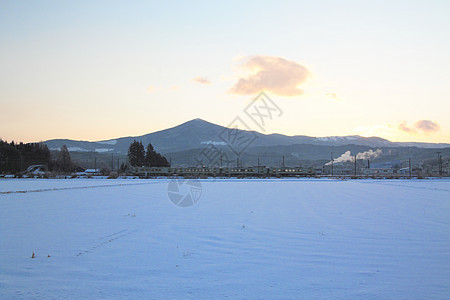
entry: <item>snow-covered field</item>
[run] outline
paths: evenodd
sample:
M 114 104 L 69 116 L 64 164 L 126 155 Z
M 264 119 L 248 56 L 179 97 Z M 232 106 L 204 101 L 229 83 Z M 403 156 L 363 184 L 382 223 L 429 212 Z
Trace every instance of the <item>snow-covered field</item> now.
M 0 299 L 25 298 L 121 298 L 196 299 L 203 298 L 358 299 L 448 299 L 450 292 L 450 180 L 286 180 L 201 180 L 201 199 L 193 206 L 184 208 L 174 205 L 168 198 L 168 180 L 119 180 L 75 179 L 59 180 L 0 179 Z M 181 193 L 190 192 L 183 187 Z

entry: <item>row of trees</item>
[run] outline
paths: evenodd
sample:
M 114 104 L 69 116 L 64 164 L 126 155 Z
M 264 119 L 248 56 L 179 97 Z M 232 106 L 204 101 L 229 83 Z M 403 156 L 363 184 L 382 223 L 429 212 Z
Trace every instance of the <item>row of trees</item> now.
M 143 145 L 141 141 L 134 140 L 130 145 L 128 151 L 128 156 L 129 162 L 132 166 L 136 166 L 161 167 L 169 167 L 170 165 L 166 158 L 160 154 L 155 151 L 151 143 L 148 144 L 146 152 Z
M 46 145 L 42 143 L 16 143 L 13 141 L 9 143 L 0 139 L 0 173 L 15 173 L 20 172 L 26 169 L 29 165 L 38 164 L 48 165 L 50 163 L 51 157 L 50 151 Z
M 0 173 L 19 173 L 24 171 L 31 165 L 45 165 L 50 171 L 65 172 L 69 172 L 74 169 L 74 165 L 72 162 L 69 151 L 65 145 L 62 146 L 60 151 L 56 152 L 56 157 L 52 159 L 51 153 L 47 146 L 43 143 L 16 143 L 13 141 L 9 143 L 0 139 Z
M 49 171 L 68 173 L 74 171 L 76 167 L 71 158 L 68 148 L 64 144 L 53 156 L 45 143 L 17 143 L 13 142 L 9 143 L 0 139 L 0 173 L 10 173 L 14 174 L 23 172 L 31 165 L 46 165 Z M 129 145 L 128 154 L 129 163 L 133 166 L 166 167 L 171 166 L 166 158 L 160 154 L 156 152 L 150 142 L 145 150 L 141 141 L 135 141 Z M 122 163 L 121 170 L 125 172 L 126 165 Z

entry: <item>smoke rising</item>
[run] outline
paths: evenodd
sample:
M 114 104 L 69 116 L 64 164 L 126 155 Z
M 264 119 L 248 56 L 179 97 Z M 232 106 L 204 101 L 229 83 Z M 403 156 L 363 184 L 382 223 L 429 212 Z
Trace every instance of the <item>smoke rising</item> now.
M 359 159 L 374 159 L 381 155 L 383 150 L 379 149 L 378 149 L 374 151 L 371 148 L 370 150 L 356 154 L 356 158 Z M 333 163 L 337 163 L 351 161 L 355 158 L 351 155 L 351 151 L 349 150 L 348 150 L 339 157 L 325 164 L 327 165 L 331 165 L 333 161 Z
M 376 151 L 371 150 L 356 154 L 358 160 L 359 159 L 374 159 L 378 157 L 378 156 L 382 154 L 382 150 L 381 149 L 377 149 Z

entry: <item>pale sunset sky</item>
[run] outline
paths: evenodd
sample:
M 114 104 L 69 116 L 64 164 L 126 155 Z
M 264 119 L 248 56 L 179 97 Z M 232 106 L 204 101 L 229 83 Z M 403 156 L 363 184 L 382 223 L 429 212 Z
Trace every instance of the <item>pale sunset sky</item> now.
M 263 89 L 284 113 L 267 123 L 266 132 L 292 135 L 327 136 L 346 135 L 379 136 L 394 141 L 450 142 L 450 1 L 83 1 L 4 1 L 0 2 L 0 139 L 29 142 L 60 138 L 95 141 L 119 137 L 140 135 L 168 128 L 195 118 L 226 126 L 237 116 L 241 116 L 246 105 Z

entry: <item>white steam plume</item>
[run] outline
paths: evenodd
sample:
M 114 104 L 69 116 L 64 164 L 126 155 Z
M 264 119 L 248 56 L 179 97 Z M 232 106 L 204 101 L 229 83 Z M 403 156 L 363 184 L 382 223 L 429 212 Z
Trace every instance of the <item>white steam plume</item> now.
M 371 150 L 363 152 L 358 153 L 356 156 L 357 159 L 374 159 L 383 153 L 381 149 L 374 150 L 376 151 Z M 351 155 L 351 151 L 349 150 L 348 150 L 339 157 L 325 164 L 327 165 L 331 165 L 333 161 L 333 163 L 337 163 L 341 162 L 352 161 L 355 157 Z
M 377 151 L 370 150 L 365 152 L 359 153 L 356 155 L 357 159 L 366 159 L 364 160 L 370 159 L 374 159 L 378 157 L 378 156 L 382 154 L 382 150 L 380 149 L 375 150 Z

